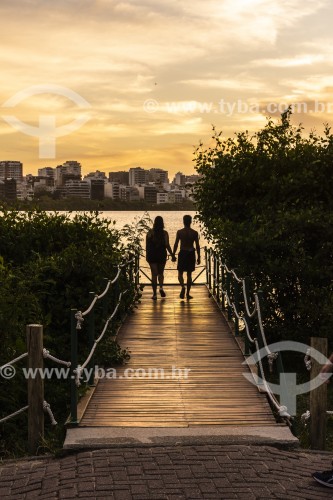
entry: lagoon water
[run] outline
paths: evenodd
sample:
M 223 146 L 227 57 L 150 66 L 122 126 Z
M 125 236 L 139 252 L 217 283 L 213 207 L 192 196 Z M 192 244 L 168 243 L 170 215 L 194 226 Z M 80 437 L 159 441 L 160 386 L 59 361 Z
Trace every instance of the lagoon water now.
M 152 221 L 158 215 L 163 216 L 165 227 L 169 234 L 171 248 L 173 248 L 177 230 L 183 228 L 183 216 L 188 213 L 193 219 L 196 213 L 195 211 L 150 211 L 149 214 Z M 115 227 L 120 229 L 126 224 L 134 222 L 138 217 L 141 218 L 144 212 L 136 211 L 106 211 L 101 213 L 103 217 L 116 221 Z M 167 263 L 167 269 L 173 269 L 165 271 L 165 282 L 177 282 L 177 278 L 176 263 L 172 263 L 170 258 Z M 144 267 L 143 271 L 147 274 L 150 275 L 149 269 L 144 269 L 148 265 L 143 257 L 140 263 L 140 265 Z M 206 241 L 201 233 L 200 238 L 200 247 L 205 246 Z M 195 229 L 200 232 L 200 226 L 197 222 L 193 221 L 192 226 Z M 147 279 L 143 275 L 142 280 L 143 283 L 147 282 Z M 202 251 L 202 261 L 204 256 Z M 194 276 L 198 273 L 195 271 Z

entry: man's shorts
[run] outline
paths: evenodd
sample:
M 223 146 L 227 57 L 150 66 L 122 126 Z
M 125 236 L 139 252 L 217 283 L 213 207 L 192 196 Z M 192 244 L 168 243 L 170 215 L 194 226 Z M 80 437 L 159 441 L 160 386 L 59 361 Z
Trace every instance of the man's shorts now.
M 179 254 L 178 255 L 178 259 L 177 270 L 181 272 L 193 272 L 195 269 L 195 251 L 194 249 L 192 250 L 180 250 Z

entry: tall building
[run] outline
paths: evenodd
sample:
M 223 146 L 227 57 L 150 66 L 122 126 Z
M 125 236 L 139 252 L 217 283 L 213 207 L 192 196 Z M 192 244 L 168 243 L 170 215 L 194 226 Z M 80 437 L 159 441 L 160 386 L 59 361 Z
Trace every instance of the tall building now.
M 194 174 L 186 176 L 185 181 L 185 183 L 194 184 L 199 180 L 200 176 L 201 175 Z
M 170 182 L 169 181 L 168 176 L 168 171 L 162 169 L 156 168 L 151 168 L 149 171 L 149 181 L 161 184 Z
M 91 178 L 90 183 L 90 198 L 93 200 L 103 200 L 105 196 L 105 190 L 104 192 L 105 182 L 103 178 Z
M 117 182 L 107 182 L 105 185 L 105 197 L 115 199 L 113 200 L 118 200 L 120 197 L 120 187 L 121 185 Z
M 106 179 L 106 175 L 105 172 L 102 172 L 98 170 L 94 171 L 96 172 L 92 172 L 86 175 L 85 178 L 103 179 L 107 180 Z
M 11 178 L 10 179 L 6 179 L 0 180 L 0 198 L 13 201 L 14 200 L 16 200 L 17 196 L 17 182 L 15 179 Z
M 149 180 L 149 171 L 144 169 L 140 167 L 136 167 L 134 168 L 130 168 L 129 171 L 129 185 L 132 186 L 139 185 L 148 184 Z
M 169 193 L 167 192 L 157 192 L 157 204 L 162 204 L 169 203 Z
M 184 186 L 185 184 L 186 177 L 183 173 L 179 172 L 177 173 L 176 174 L 173 183 L 179 186 Z
M 120 185 L 119 191 L 120 195 L 120 199 L 123 201 L 128 201 L 130 202 L 135 201 L 139 201 L 140 199 L 138 188 L 131 186 Z
M 43 167 L 45 168 L 38 169 L 38 175 L 39 177 L 43 177 L 54 178 L 55 176 L 55 168 L 49 167 Z
M 22 181 L 23 175 L 23 165 L 21 162 L 17 161 L 0 161 L 0 179 L 14 179 L 17 181 Z
M 65 163 L 56 167 L 55 181 L 57 186 L 64 186 L 68 180 L 76 180 L 81 181 L 81 164 L 76 161 L 66 161 Z
M 182 203 L 183 201 L 183 196 L 182 191 L 174 190 L 175 191 L 170 191 L 168 194 L 169 203 Z
M 115 172 L 109 172 L 109 182 L 116 182 L 120 184 L 127 185 L 129 185 L 129 171 L 119 171 Z
M 153 203 L 156 204 L 157 202 L 157 193 L 158 191 L 155 185 L 146 185 L 144 186 L 137 186 L 138 192 L 139 190 L 140 199 L 143 199 L 149 203 Z
M 66 190 L 66 196 L 69 197 L 77 197 L 85 199 L 90 199 L 90 188 L 89 183 L 84 181 L 72 179 L 67 181 L 65 186 Z

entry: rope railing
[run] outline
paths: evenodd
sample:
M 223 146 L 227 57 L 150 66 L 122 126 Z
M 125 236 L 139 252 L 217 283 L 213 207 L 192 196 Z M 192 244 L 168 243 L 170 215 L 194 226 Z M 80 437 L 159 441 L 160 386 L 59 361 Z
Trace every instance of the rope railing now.
M 0 420 L 0 424 L 5 422 L 13 418 L 27 410 L 29 407 L 29 405 L 26 406 L 15 412 L 1 419 Z
M 43 326 L 33 324 L 26 327 L 28 351 L 1 366 L 0 373 L 7 368 L 27 357 L 27 364 L 28 370 L 31 370 L 31 374 L 26 375 L 27 381 L 28 404 L 20 409 L 0 419 L 0 425 L 18 416 L 28 410 L 28 448 L 31 453 L 36 453 L 44 434 L 44 420 L 42 416 L 44 412 L 48 414 L 52 425 L 57 425 L 50 404 L 44 400 L 44 385 L 42 381 L 44 378 L 43 372 L 44 368 L 43 360 L 47 359 L 70 368 L 71 363 L 60 359 L 50 354 L 49 350 L 43 347 Z M 6 378 L 12 378 L 15 374 L 15 368 L 12 376 Z
M 69 367 L 71 366 L 71 362 L 68 362 L 55 357 L 52 355 L 50 353 L 47 349 L 43 348 L 43 356 L 45 359 L 49 359 L 59 364 Z
M 6 363 L 0 367 L 0 374 L 5 367 L 10 366 L 16 363 L 22 359 L 23 359 L 28 356 L 28 352 L 26 352 L 14 359 Z
M 244 356 L 250 355 L 251 347 L 257 352 L 264 348 L 268 362 L 270 372 L 273 372 L 273 364 L 276 359 L 279 373 L 283 373 L 283 367 L 281 358 L 278 354 L 271 351 L 268 345 L 262 319 L 262 311 L 261 307 L 262 291 L 253 292 L 254 302 L 252 306 L 249 305 L 248 278 L 241 278 L 237 275 L 236 271 L 230 268 L 223 262 L 221 257 L 217 252 L 210 248 L 205 248 L 206 274 L 208 289 L 223 312 L 227 314 L 227 319 L 234 322 L 234 332 L 236 337 L 240 337 L 240 324 L 243 324 L 245 335 L 244 339 L 245 345 Z M 260 377 L 260 387 L 264 389 L 272 405 L 276 410 L 281 418 L 284 418 L 289 425 L 290 416 L 287 407 L 280 404 L 272 391 L 266 378 L 261 356 L 258 357 L 258 370 Z M 241 309 L 241 297 L 243 298 Z
M 127 289 L 119 293 L 116 305 L 104 324 L 101 334 L 91 343 L 91 348 L 88 357 L 81 366 L 73 362 L 73 344 L 72 348 L 72 361 L 66 361 L 53 356 L 48 349 L 43 347 L 43 325 L 27 325 L 27 339 L 28 351 L 0 366 L 0 373 L 23 359 L 28 357 L 28 369 L 38 375 L 27 378 L 28 391 L 28 404 L 16 411 L 0 419 L 0 425 L 28 410 L 28 448 L 31 453 L 36 453 L 44 433 L 44 419 L 42 415 L 46 413 L 49 417 L 52 426 L 56 426 L 57 422 L 55 418 L 50 405 L 44 398 L 43 370 L 44 370 L 43 360 L 49 360 L 72 369 L 72 373 L 76 374 L 74 382 L 80 384 L 80 373 L 91 361 L 97 346 L 103 338 L 111 321 L 113 320 L 119 309 L 122 299 L 129 289 Z M 123 271 L 127 267 L 129 279 L 135 286 L 134 300 L 136 300 L 139 293 L 139 256 L 135 254 L 132 258 L 127 258 L 117 266 L 115 278 L 107 280 L 104 290 L 99 294 L 95 294 L 88 308 L 83 312 L 76 310 L 72 318 L 72 326 L 76 332 L 81 329 L 86 316 L 88 316 L 88 323 L 93 314 L 96 303 L 102 299 L 104 307 L 114 284 L 116 294 L 120 286 L 118 282 Z M 71 412 L 73 406 L 71 401 Z
M 28 352 L 26 352 L 17 357 L 1 366 L 0 369 L 0 375 L 1 375 L 5 368 L 11 366 L 16 363 L 25 358 L 28 356 Z M 29 405 L 26 406 L 12 413 L 1 419 L 0 420 L 0 424 L 5 422 L 13 418 L 22 413 L 28 409 Z
M 78 365 L 74 370 L 76 377 L 76 384 L 78 388 L 81 385 L 80 380 L 81 375 L 83 371 L 88 365 L 91 360 L 97 346 L 103 338 L 108 327 L 110 321 L 113 319 L 117 312 L 121 302 L 122 296 L 126 294 L 129 290 L 128 289 L 120 293 L 118 301 L 112 313 L 108 318 L 105 323 L 104 327 L 99 337 L 95 340 L 92 348 L 88 356 L 82 365 Z
M 115 278 L 112 280 L 108 280 L 106 286 L 104 290 L 101 294 L 95 294 L 93 299 L 88 308 L 84 311 L 78 311 L 80 314 L 83 318 L 89 314 L 91 312 L 95 305 L 97 301 L 105 297 L 109 290 L 111 285 L 117 282 L 118 279 L 120 275 L 122 269 L 130 264 L 135 262 L 135 258 L 130 258 L 132 259 L 128 259 L 123 263 L 118 265 L 117 268 L 117 272 Z
M 71 381 L 71 413 L 69 425 L 74 426 L 78 424 L 77 406 L 78 400 L 78 395 L 77 390 L 81 384 L 81 379 L 83 371 L 88 367 L 89 376 L 88 385 L 92 386 L 94 383 L 94 377 L 92 367 L 94 355 L 97 347 L 104 337 L 111 323 L 115 318 L 119 310 L 124 296 L 129 292 L 130 288 L 119 292 L 121 272 L 129 273 L 129 279 L 134 285 L 134 295 L 133 302 L 136 301 L 139 291 L 139 276 L 140 272 L 139 259 L 139 252 L 132 256 L 128 257 L 117 266 L 116 274 L 113 279 L 108 279 L 104 290 L 99 294 L 91 293 L 93 298 L 88 308 L 84 311 L 72 309 L 71 314 L 71 368 L 72 372 Z M 88 343 L 87 341 L 88 353 L 83 363 L 79 364 L 78 345 L 78 334 L 82 329 L 84 321 L 87 320 Z M 95 307 L 99 300 L 102 300 L 103 314 L 103 326 L 100 334 L 96 338 L 95 331 Z M 112 304 L 112 311 L 108 315 L 107 311 Z

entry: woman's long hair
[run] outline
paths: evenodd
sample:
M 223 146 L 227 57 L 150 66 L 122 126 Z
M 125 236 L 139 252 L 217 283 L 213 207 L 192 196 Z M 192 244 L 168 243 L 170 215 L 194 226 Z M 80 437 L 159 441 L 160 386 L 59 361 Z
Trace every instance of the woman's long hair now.
M 156 216 L 153 226 L 153 239 L 154 243 L 158 246 L 162 246 L 165 244 L 164 231 L 164 222 L 162 217 L 160 216 Z

